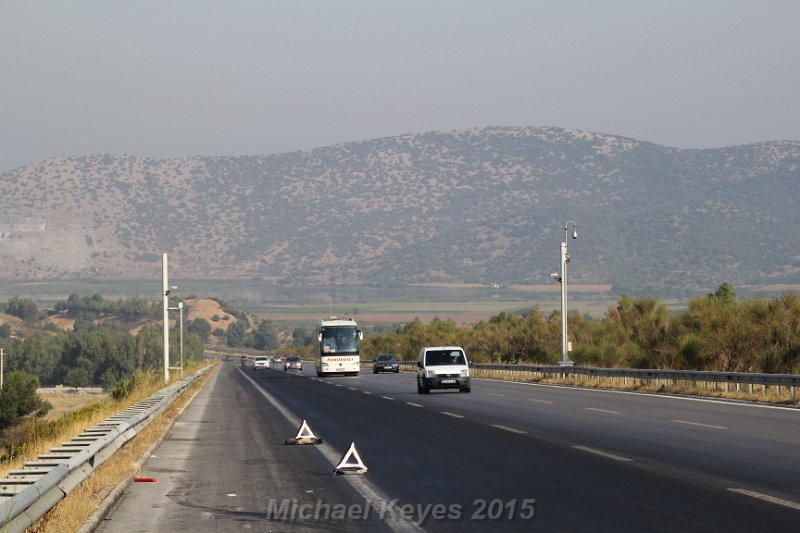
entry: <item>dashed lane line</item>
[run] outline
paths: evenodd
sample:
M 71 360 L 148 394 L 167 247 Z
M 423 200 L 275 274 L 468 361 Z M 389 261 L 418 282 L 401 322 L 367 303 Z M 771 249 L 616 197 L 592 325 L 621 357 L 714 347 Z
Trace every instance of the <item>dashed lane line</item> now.
M 492 424 L 491 423 L 491 427 L 518 434 L 526 434 L 527 432 L 523 430 L 518 429 L 502 425 Z
M 445 411 L 441 411 L 440 413 L 451 417 L 463 419 L 464 417 L 465 419 L 464 415 L 462 415 L 450 412 Z
M 425 407 L 421 404 L 415 403 L 413 402 L 404 402 L 408 405 L 416 407 Z
M 674 419 L 673 418 L 672 422 L 681 424 L 707 428 L 712 429 L 725 430 L 729 429 L 727 427 L 723 426 L 714 425 L 694 422 Z
M 604 413 L 609 414 L 614 414 L 616 415 L 621 413 L 617 411 L 588 407 L 584 409 L 591 411 Z
M 628 462 L 633 461 L 632 459 L 600 450 L 584 446 L 573 446 L 573 448 L 600 456 L 604 457 L 618 461 L 624 462 Z
M 750 490 L 741 488 L 728 488 L 729 491 L 745 495 L 771 503 L 797 510 L 800 510 L 800 503 L 798 503 Z

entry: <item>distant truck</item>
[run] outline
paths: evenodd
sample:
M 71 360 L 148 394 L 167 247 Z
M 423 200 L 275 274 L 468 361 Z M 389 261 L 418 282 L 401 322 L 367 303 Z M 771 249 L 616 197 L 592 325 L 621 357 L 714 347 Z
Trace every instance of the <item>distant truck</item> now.
M 363 332 L 358 329 L 357 323 L 351 318 L 342 320 L 335 317 L 320 320 L 317 330 L 318 345 L 315 356 L 315 364 L 318 377 L 330 374 L 342 374 L 354 376 L 359 375 L 360 367 L 359 343 L 363 338 Z

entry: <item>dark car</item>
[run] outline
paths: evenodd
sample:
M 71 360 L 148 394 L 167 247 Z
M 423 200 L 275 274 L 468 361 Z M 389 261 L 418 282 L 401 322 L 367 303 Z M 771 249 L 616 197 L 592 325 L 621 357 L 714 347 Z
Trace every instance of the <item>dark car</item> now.
M 285 359 L 284 367 L 284 371 L 287 371 L 291 369 L 302 370 L 303 361 L 300 357 L 294 356 L 290 356 Z
M 393 354 L 379 354 L 373 361 L 373 373 L 386 372 L 391 372 L 398 373 L 400 367 L 398 359 Z

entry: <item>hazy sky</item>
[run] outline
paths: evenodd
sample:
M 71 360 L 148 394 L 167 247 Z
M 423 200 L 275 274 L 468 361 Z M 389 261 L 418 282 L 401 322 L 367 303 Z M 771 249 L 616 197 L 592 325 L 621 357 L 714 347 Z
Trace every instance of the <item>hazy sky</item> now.
M 553 0 L 549 1 L 363 0 L 0 0 L 0 172 L 57 155 L 108 153 L 158 157 L 269 154 L 408 133 L 490 126 L 559 126 L 622 135 L 673 146 L 699 148 L 773 140 L 800 140 L 800 0 Z

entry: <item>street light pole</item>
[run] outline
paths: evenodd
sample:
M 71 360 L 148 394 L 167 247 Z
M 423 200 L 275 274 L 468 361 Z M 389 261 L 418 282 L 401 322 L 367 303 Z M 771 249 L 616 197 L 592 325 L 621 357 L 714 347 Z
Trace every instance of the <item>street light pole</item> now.
M 560 250 L 561 270 L 560 274 L 561 288 L 561 309 L 562 331 L 562 359 L 560 363 L 561 366 L 572 366 L 573 362 L 569 360 L 567 321 L 567 312 L 568 307 L 567 302 L 567 265 L 569 261 L 568 246 L 568 230 L 571 223 L 573 228 L 572 238 L 577 240 L 577 226 L 575 222 L 570 220 L 564 226 L 565 238 L 561 245 Z
M 184 353 L 183 346 L 183 302 L 178 302 L 177 307 L 168 307 L 169 310 L 179 310 L 179 327 L 180 349 L 180 366 L 176 369 L 179 369 L 181 378 L 183 378 L 183 351 Z
M 168 258 L 167 253 L 162 253 L 162 291 L 163 313 L 163 354 L 164 358 L 163 362 L 164 378 L 164 383 L 169 383 L 169 320 L 168 316 L 169 302 L 168 262 Z
M 180 375 L 183 379 L 183 367 L 184 369 L 183 356 L 184 351 L 183 344 L 183 302 L 178 302 L 179 312 L 179 317 L 180 349 Z

